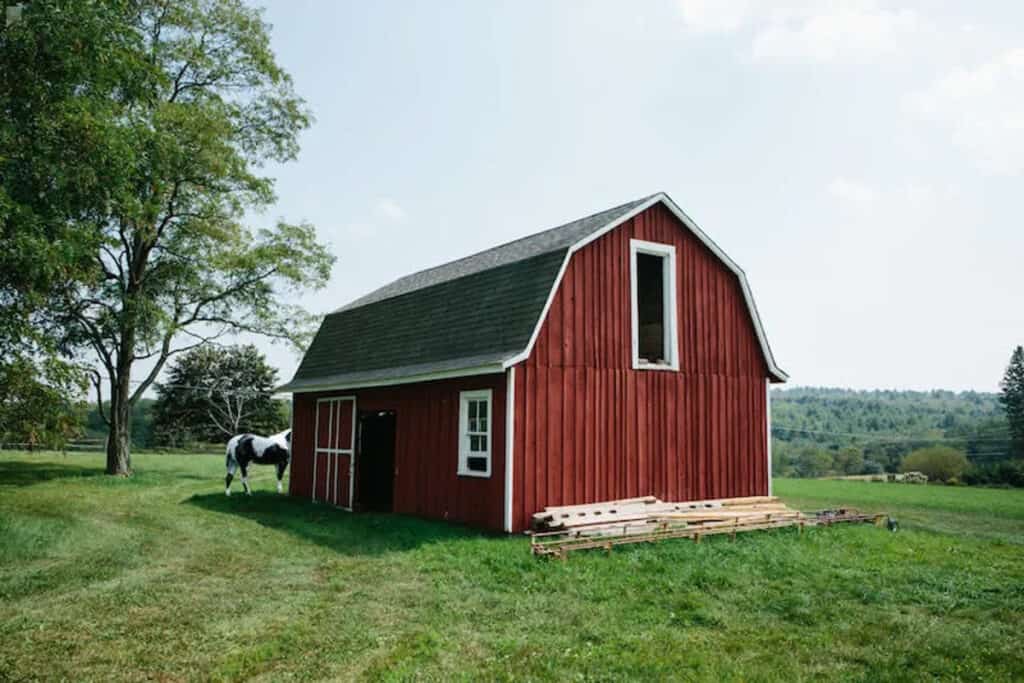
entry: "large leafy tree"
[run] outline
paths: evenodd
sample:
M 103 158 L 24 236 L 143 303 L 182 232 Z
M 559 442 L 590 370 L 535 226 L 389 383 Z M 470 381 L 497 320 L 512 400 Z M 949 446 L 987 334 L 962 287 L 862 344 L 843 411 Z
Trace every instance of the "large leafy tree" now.
M 0 36 L 0 119 L 0 250 L 8 261 L 0 266 L 28 267 L 24 273 L 0 275 L 0 295 L 9 316 L 34 353 L 52 352 L 79 359 L 88 350 L 99 368 L 92 374 L 100 411 L 108 427 L 107 472 L 130 474 L 131 409 L 174 355 L 226 334 L 247 331 L 297 343 L 309 331 L 310 315 L 285 302 L 290 294 L 326 283 L 333 260 L 308 224 L 281 223 L 254 231 L 246 218 L 274 204 L 273 181 L 260 172 L 266 163 L 292 160 L 297 152 L 297 136 L 311 121 L 287 74 L 276 63 L 261 14 L 236 0 L 111 0 L 106 2 L 34 2 Z
M 157 383 L 158 398 L 153 407 L 154 417 L 153 430 L 156 441 L 165 445 L 183 445 L 196 441 L 222 441 L 240 432 L 272 433 L 287 427 L 287 417 L 273 398 L 273 392 L 277 382 L 277 371 L 268 365 L 263 355 L 252 345 L 221 347 L 207 344 L 179 356 L 170 364 L 167 381 Z
M 29 449 L 40 448 L 63 448 L 68 440 L 82 433 L 85 420 L 85 404 L 77 398 L 83 395 L 82 376 L 65 363 L 48 361 L 37 363 L 26 357 L 18 357 L 0 362 L 0 420 L 0 442 L 19 444 Z
M 1001 389 L 1000 400 L 1005 410 L 1010 430 L 1012 444 L 1016 454 L 1024 457 L 1024 347 L 1018 345 L 1013 352 L 1010 361 L 1000 385 Z

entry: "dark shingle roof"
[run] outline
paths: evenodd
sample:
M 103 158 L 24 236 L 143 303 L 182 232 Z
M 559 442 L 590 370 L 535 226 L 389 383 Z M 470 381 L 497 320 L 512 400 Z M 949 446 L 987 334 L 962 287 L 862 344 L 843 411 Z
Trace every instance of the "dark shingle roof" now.
M 295 391 L 321 386 L 368 383 L 444 371 L 494 365 L 525 350 L 570 245 L 621 218 L 651 198 L 645 197 L 527 237 L 400 278 L 327 315 L 291 382 L 280 390 Z
M 351 387 L 420 379 L 439 373 L 468 374 L 491 371 L 526 351 L 567 253 L 573 245 L 659 200 L 738 277 L 760 345 L 773 381 L 786 381 L 787 375 L 774 362 L 745 274 L 666 194 L 658 193 L 426 270 L 405 276 L 356 300 L 326 316 L 292 381 L 278 391 L 310 391 L 322 388 Z
M 628 213 L 651 198 L 645 197 L 598 213 L 456 260 L 400 278 L 340 308 L 337 312 L 350 309 L 475 273 L 557 250 L 563 250 L 583 238 Z

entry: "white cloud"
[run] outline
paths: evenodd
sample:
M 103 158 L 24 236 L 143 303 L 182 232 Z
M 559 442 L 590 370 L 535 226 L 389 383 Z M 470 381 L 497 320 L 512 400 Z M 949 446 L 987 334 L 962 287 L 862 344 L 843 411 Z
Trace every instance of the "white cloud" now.
M 376 205 L 375 209 L 377 214 L 389 220 L 396 221 L 404 220 L 407 216 L 407 212 L 393 199 L 383 198 Z
M 972 156 L 981 167 L 991 172 L 1012 175 L 1024 172 L 1024 49 L 1019 48 L 1006 51 L 975 68 L 958 67 L 938 78 L 929 87 L 906 96 L 905 106 L 911 112 L 948 130 L 952 142 Z
M 771 23 L 755 35 L 752 46 L 752 55 L 755 60 L 811 61 L 820 63 L 839 62 L 867 62 L 902 51 L 912 36 L 922 30 L 922 25 L 916 14 L 909 10 L 890 11 L 871 7 L 838 7 L 785 22 Z
M 759 4 L 754 0 L 680 0 L 679 8 L 686 25 L 693 30 L 704 32 L 730 31 L 735 30 L 748 21 Z
M 838 177 L 831 182 L 828 186 L 828 192 L 834 197 L 845 202 L 861 206 L 873 204 L 877 198 L 878 194 L 874 189 L 865 184 L 842 177 Z
M 757 61 L 808 61 L 816 63 L 843 62 L 867 62 L 905 50 L 915 34 L 926 32 L 928 27 L 914 11 L 907 9 L 885 9 L 872 0 L 770 2 L 766 0 L 679 0 L 679 10 L 688 29 L 699 32 L 727 32 L 746 30 L 751 32 L 750 56 Z

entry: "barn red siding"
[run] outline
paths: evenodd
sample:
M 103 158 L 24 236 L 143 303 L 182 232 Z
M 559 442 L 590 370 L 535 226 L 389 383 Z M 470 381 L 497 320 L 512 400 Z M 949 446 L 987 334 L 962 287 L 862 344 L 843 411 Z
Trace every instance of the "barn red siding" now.
M 506 394 L 504 373 L 404 385 L 313 393 L 295 394 L 293 401 L 293 447 L 289 493 L 310 498 L 311 488 L 315 408 L 317 399 L 341 396 L 356 396 L 356 411 L 394 410 L 396 414 L 396 473 L 394 495 L 394 512 L 451 521 L 497 530 L 504 527 L 505 432 L 504 427 Z M 492 388 L 492 469 L 490 478 L 457 476 L 458 445 L 459 392 Z M 360 463 L 357 443 L 356 470 Z M 359 492 L 357 483 L 355 497 L 358 505 Z
M 765 388 L 767 369 L 737 277 L 664 207 L 659 203 L 573 254 L 529 358 L 515 367 L 513 529 L 526 528 L 530 514 L 549 505 L 574 504 L 651 494 L 674 501 L 764 494 L 768 491 Z M 630 238 L 675 245 L 680 372 L 631 369 Z

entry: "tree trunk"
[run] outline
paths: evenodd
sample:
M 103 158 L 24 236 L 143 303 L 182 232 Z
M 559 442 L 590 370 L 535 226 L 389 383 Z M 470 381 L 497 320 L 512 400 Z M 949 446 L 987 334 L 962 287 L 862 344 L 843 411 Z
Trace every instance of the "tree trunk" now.
M 131 467 L 130 447 L 131 441 L 131 407 L 129 399 L 130 391 L 129 375 L 125 373 L 111 382 L 112 395 L 110 405 L 110 426 L 106 451 L 107 458 L 106 467 L 106 473 L 110 475 L 130 476 L 132 472 Z

